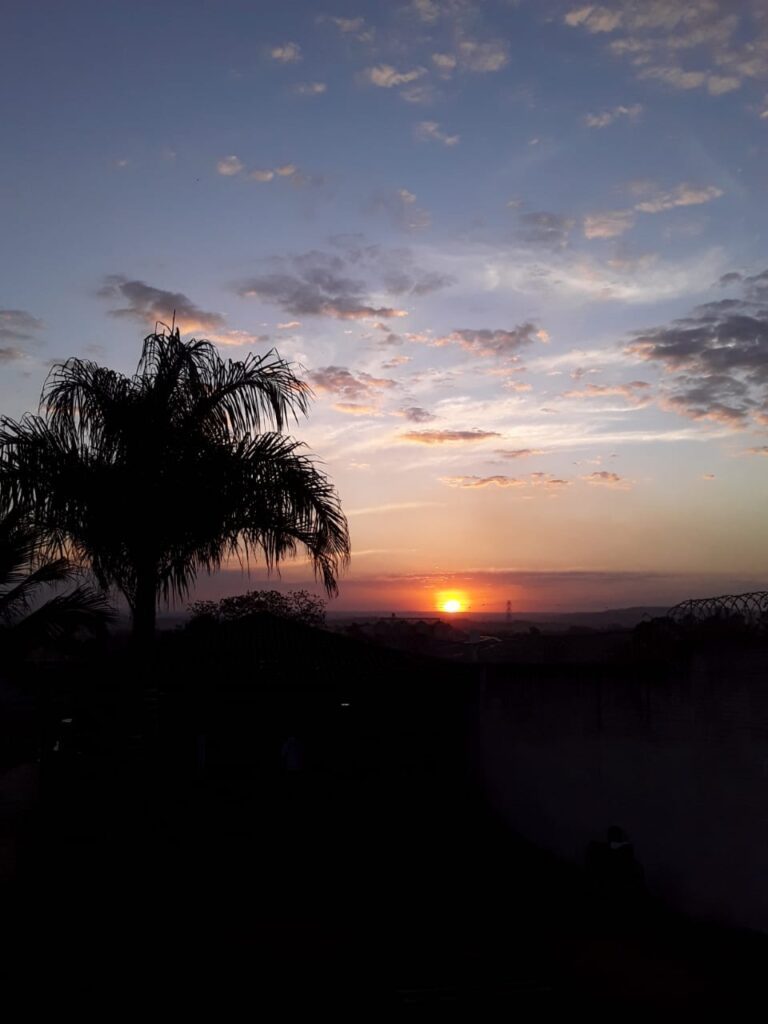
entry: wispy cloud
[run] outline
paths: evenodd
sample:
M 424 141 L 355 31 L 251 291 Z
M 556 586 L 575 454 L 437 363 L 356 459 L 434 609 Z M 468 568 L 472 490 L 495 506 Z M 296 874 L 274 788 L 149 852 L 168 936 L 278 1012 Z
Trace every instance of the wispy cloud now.
M 608 397 L 623 397 L 631 406 L 640 407 L 646 405 L 651 401 L 650 394 L 651 386 L 647 381 L 635 380 L 621 384 L 598 384 L 590 383 L 579 389 L 574 389 L 564 392 L 562 397 L 569 399 L 600 399 Z
M 43 321 L 35 317 L 25 310 L 0 308 L 0 340 L 22 341 L 32 339 L 43 327 Z
M 503 475 L 494 475 L 489 477 L 466 476 L 441 477 L 440 481 L 451 487 L 466 489 L 481 489 L 489 487 L 508 488 L 526 487 L 526 482 L 520 479 Z
M 586 125 L 591 128 L 595 128 L 599 129 L 607 127 L 616 121 L 625 118 L 631 121 L 637 120 L 643 112 L 643 106 L 638 103 L 630 106 L 620 105 L 604 111 L 598 114 L 587 114 L 584 119 Z
M 373 416 L 379 413 L 378 407 L 374 405 L 350 402 L 338 402 L 333 405 L 333 409 L 343 414 L 357 416 Z
M 430 226 L 431 218 L 428 212 L 417 204 L 417 196 L 407 188 L 401 187 L 394 189 L 377 191 L 372 197 L 370 205 L 373 210 L 387 214 L 395 226 L 410 231 L 422 230 Z
M 421 121 L 415 128 L 415 137 L 421 141 L 437 141 L 448 147 L 456 146 L 460 141 L 460 135 L 456 134 L 449 134 L 441 130 L 439 123 L 434 121 Z
M 590 4 L 573 7 L 564 16 L 565 24 L 607 40 L 612 55 L 628 60 L 642 79 L 656 81 L 670 88 L 681 90 L 703 89 L 714 97 L 737 90 L 745 79 L 759 79 L 768 74 L 768 21 L 759 15 L 759 6 L 755 4 L 735 4 L 727 0 L 709 0 L 694 4 L 684 0 L 610 0 L 602 5 Z
M 525 448 L 520 449 L 496 449 L 494 454 L 499 455 L 503 458 L 512 460 L 523 459 L 535 456 L 546 454 L 545 450 L 541 449 Z
M 412 431 L 399 435 L 400 440 L 421 444 L 434 445 L 483 441 L 491 438 L 503 436 L 499 432 L 477 429 L 470 430 L 438 430 Z
M 368 515 L 387 513 L 395 511 L 418 509 L 429 507 L 440 507 L 443 503 L 432 501 L 415 501 L 413 502 L 387 503 L 359 508 L 353 508 L 345 510 L 347 517 L 354 517 Z
M 584 219 L 583 228 L 585 237 L 589 239 L 609 239 L 621 236 L 633 227 L 635 219 L 632 210 L 616 210 L 586 215 Z
M 519 215 L 519 220 L 523 227 L 522 238 L 525 242 L 534 245 L 539 245 L 555 249 L 561 249 L 566 247 L 575 223 L 575 218 L 547 211 L 535 211 Z
M 399 71 L 393 66 L 386 63 L 364 69 L 362 73 L 364 80 L 375 86 L 388 89 L 412 83 L 426 74 L 426 68 L 418 67 L 405 71 Z
M 702 205 L 722 196 L 723 190 L 715 186 L 699 186 L 688 183 L 683 183 L 670 190 L 658 193 L 639 203 L 634 208 L 639 212 L 654 214 L 679 207 Z
M 271 48 L 270 55 L 275 61 L 286 64 L 299 62 L 302 58 L 302 54 L 301 47 L 296 42 L 287 42 Z
M 327 92 L 327 83 L 319 81 L 298 83 L 293 90 L 297 95 L 310 97 L 322 95 Z

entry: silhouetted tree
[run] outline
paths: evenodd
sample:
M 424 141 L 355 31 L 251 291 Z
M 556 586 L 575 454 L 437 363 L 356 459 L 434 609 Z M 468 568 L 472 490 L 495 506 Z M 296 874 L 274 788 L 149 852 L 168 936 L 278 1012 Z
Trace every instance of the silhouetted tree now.
M 244 619 L 255 614 L 266 613 L 279 617 L 292 619 L 311 626 L 322 627 L 325 622 L 325 603 L 319 598 L 305 590 L 300 590 L 284 593 L 274 590 L 253 590 L 244 594 L 225 598 L 218 601 L 198 601 L 189 606 L 194 620 L 204 619 L 216 621 L 232 621 Z
M 19 657 L 82 630 L 92 633 L 98 632 L 112 615 L 104 596 L 85 584 L 78 584 L 62 593 L 54 592 L 63 585 L 76 583 L 79 573 L 66 558 L 46 559 L 38 536 L 17 511 L 0 518 L 0 651 L 4 657 Z
M 89 361 L 72 359 L 53 368 L 44 386 L 38 415 L 0 420 L 0 499 L 6 507 L 28 509 L 50 555 L 64 554 L 90 565 L 101 586 L 117 586 L 129 602 L 136 639 L 147 641 L 154 633 L 158 600 L 186 596 L 199 570 L 214 571 L 227 556 L 246 558 L 260 551 L 269 569 L 305 548 L 328 593 L 336 591 L 338 574 L 349 558 L 348 528 L 334 488 L 295 439 L 283 433 L 288 422 L 307 412 L 310 389 L 276 353 L 224 361 L 209 341 L 182 341 L 178 329 L 147 336 L 136 373 L 131 378 Z

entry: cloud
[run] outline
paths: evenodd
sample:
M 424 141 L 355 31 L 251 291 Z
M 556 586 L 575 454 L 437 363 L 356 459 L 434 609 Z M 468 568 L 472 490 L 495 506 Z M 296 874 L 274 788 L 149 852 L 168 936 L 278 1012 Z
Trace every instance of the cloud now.
M 458 60 L 455 55 L 448 53 L 433 53 L 431 58 L 433 63 L 439 72 L 445 76 L 449 75 L 457 68 Z
M 638 407 L 646 405 L 650 402 L 650 392 L 651 385 L 647 382 L 640 380 L 635 380 L 627 383 L 610 385 L 589 383 L 584 388 L 571 390 L 564 392 L 562 397 L 570 399 L 598 399 L 615 396 L 623 397 L 630 404 Z
M 566 24 L 572 27 L 582 27 L 591 33 L 610 33 L 620 25 L 622 20 L 621 12 L 597 5 L 587 5 L 582 7 L 573 9 L 566 14 L 564 19 Z
M 434 421 L 436 417 L 433 414 L 419 406 L 410 406 L 399 410 L 399 413 L 410 422 L 419 423 L 424 423 Z
M 0 364 L 23 360 L 26 356 L 26 353 L 18 347 L 6 346 L 8 347 L 0 347 Z
M 301 326 L 301 322 L 297 320 L 292 320 L 287 322 L 279 323 L 276 325 L 278 329 L 284 330 L 296 328 Z
M 422 230 L 430 226 L 431 220 L 429 213 L 424 209 L 418 206 L 416 195 L 403 187 L 395 189 L 378 191 L 373 195 L 370 206 L 374 211 L 386 213 L 395 226 L 410 231 Z
M 745 454 L 753 455 L 764 456 L 768 457 L 768 445 L 764 445 L 760 446 L 756 446 L 745 449 Z
M 316 96 L 324 94 L 327 90 L 327 84 L 319 81 L 311 81 L 313 82 L 298 83 L 293 90 L 297 95 L 304 96 Z
M 395 511 L 416 509 L 439 506 L 443 503 L 431 501 L 416 501 L 412 502 L 388 503 L 368 507 L 347 509 L 346 512 L 347 517 L 385 513 Z
M 206 340 L 212 341 L 219 345 L 226 347 L 235 347 L 250 346 L 258 344 L 262 344 L 270 341 L 270 335 L 266 334 L 254 334 L 247 331 L 235 329 L 223 331 L 206 331 Z
M 520 215 L 519 219 L 524 228 L 522 235 L 523 240 L 529 244 L 542 246 L 555 249 L 561 249 L 567 245 L 575 223 L 575 219 L 547 211 L 536 211 Z
M 408 71 L 400 72 L 390 64 L 381 64 L 376 66 L 367 68 L 362 72 L 364 79 L 373 85 L 382 88 L 391 88 L 411 83 L 420 78 L 426 73 L 426 68 L 418 67 Z
M 363 30 L 366 21 L 361 17 L 330 17 L 329 20 L 336 25 L 340 32 L 344 34 L 357 33 Z
M 130 279 L 122 275 L 109 275 L 98 292 L 99 296 L 123 303 L 109 311 L 111 316 L 132 318 L 152 327 L 157 322 L 170 324 L 174 315 L 177 324 L 184 333 L 200 330 L 219 330 L 225 326 L 225 317 L 219 313 L 203 310 L 183 293 L 170 291 L 152 286 L 140 280 Z
M 431 445 L 450 443 L 474 442 L 502 436 L 499 432 L 474 429 L 472 430 L 440 430 L 412 431 L 399 435 L 400 439 L 410 442 Z
M 519 477 L 512 477 L 505 475 L 493 475 L 486 477 L 482 477 L 474 475 L 442 477 L 439 479 L 448 486 L 465 489 L 480 489 L 495 486 L 501 488 L 519 488 L 528 486 L 549 491 L 557 491 L 570 485 L 570 481 L 555 477 L 551 474 L 542 472 L 529 473 L 527 479 Z
M 729 284 L 739 282 L 744 297 L 723 299 L 699 306 L 686 317 L 675 320 L 670 324 L 637 333 L 627 347 L 628 353 L 641 359 L 661 364 L 669 373 L 669 382 L 662 391 L 662 402 L 665 407 L 695 419 L 708 419 L 733 427 L 744 427 L 751 418 L 762 424 L 768 412 L 768 270 L 744 277 L 733 272 L 723 277 Z
M 670 87 L 686 91 L 706 86 L 708 92 L 712 95 L 719 95 L 736 90 L 741 87 L 741 80 L 733 76 L 714 75 L 699 71 L 687 71 L 680 67 L 674 66 L 655 66 L 643 69 L 638 73 L 641 79 L 649 79 L 659 81 Z
M 461 66 L 469 71 L 483 73 L 501 71 L 509 61 L 508 46 L 504 40 L 498 39 L 487 41 L 481 41 L 465 38 L 459 42 L 457 50 L 458 59 Z
M 548 340 L 548 334 L 532 322 L 527 322 L 510 329 L 458 329 L 445 336 L 436 339 L 430 343 L 438 347 L 456 343 L 465 350 L 479 356 L 515 357 L 520 349 L 537 341 L 544 342 Z
M 625 490 L 631 488 L 631 483 L 617 473 L 604 470 L 599 470 L 581 477 L 582 480 L 592 485 L 607 487 L 617 489 Z
M 274 261 L 281 269 L 274 272 L 255 276 L 238 284 L 236 290 L 243 297 L 255 297 L 277 304 L 286 312 L 294 316 L 316 315 L 345 320 L 355 320 L 373 318 L 395 318 L 407 315 L 407 310 L 388 306 L 374 306 L 369 298 L 365 281 L 347 275 L 348 265 L 342 257 L 314 250 L 285 260 Z
M 273 47 L 270 52 L 270 56 L 275 60 L 281 63 L 296 63 L 302 59 L 301 47 L 296 42 L 289 42 Z
M 270 169 L 254 169 L 249 171 L 247 176 L 250 180 L 262 183 L 272 181 L 275 176 L 275 172 Z
M 658 81 L 671 88 L 683 90 L 704 89 L 712 96 L 719 96 L 739 88 L 745 79 L 759 79 L 768 75 L 768 23 L 759 4 L 737 4 L 729 0 L 701 0 L 697 4 L 686 0 L 614 0 L 601 5 L 589 4 L 575 7 L 567 12 L 564 19 L 566 24 L 594 35 L 609 36 L 608 48 L 614 56 L 628 60 L 640 78 Z
M 617 210 L 591 214 L 584 217 L 583 229 L 585 237 L 589 239 L 606 239 L 620 236 L 634 226 L 634 218 L 632 210 Z
M 557 478 L 550 474 L 542 472 L 535 472 L 530 474 L 530 481 L 533 486 L 543 488 L 549 490 L 557 490 L 564 487 L 570 486 L 570 481 L 561 478 Z
M 432 24 L 438 20 L 441 14 L 441 9 L 439 4 L 434 0 L 411 0 L 411 10 L 420 20 L 428 24 Z
M 346 367 L 331 365 L 310 371 L 308 377 L 312 386 L 318 393 L 336 395 L 348 403 L 355 403 L 362 398 L 368 398 L 397 387 L 397 382 L 388 378 L 377 378 L 365 372 L 355 374 Z
M 258 297 L 277 304 L 294 318 L 306 315 L 321 315 L 343 320 L 384 320 L 407 316 L 407 310 L 399 307 L 403 296 L 420 297 L 433 293 L 453 283 L 453 277 L 445 273 L 432 271 L 417 264 L 412 251 L 406 247 L 390 248 L 379 245 L 367 245 L 361 235 L 336 235 L 329 240 L 335 251 L 314 250 L 271 260 L 271 271 L 240 282 L 235 288 L 242 297 Z M 398 304 L 378 305 L 373 296 L 384 292 L 399 299 Z M 373 325 L 389 333 L 391 327 L 382 323 Z M 388 343 L 401 343 L 397 336 L 389 336 Z
M 234 176 L 240 173 L 244 168 L 243 162 L 235 155 L 230 155 L 220 159 L 217 163 L 216 167 L 219 174 L 225 176 Z
M 632 121 L 636 120 L 643 112 L 643 106 L 638 103 L 631 106 L 620 105 L 608 110 L 604 111 L 598 114 L 587 114 L 584 119 L 586 125 L 591 128 L 601 129 L 610 125 L 620 118 L 626 118 Z
M 0 308 L 0 340 L 22 341 L 32 339 L 43 327 L 43 321 L 35 317 L 27 311 L 15 309 Z
M 502 475 L 494 475 L 489 477 L 468 476 L 441 477 L 440 481 L 451 487 L 467 489 L 480 489 L 493 486 L 501 488 L 508 488 L 525 487 L 525 481 L 520 479 Z
M 716 479 L 715 474 L 711 473 L 706 473 L 702 474 L 702 479 L 707 480 L 712 480 Z
M 494 453 L 504 458 L 513 460 L 546 454 L 545 450 L 539 449 L 523 448 L 525 449 L 496 449 Z
M 399 94 L 400 98 L 411 104 L 429 105 L 436 101 L 440 95 L 431 83 L 427 82 L 418 82 L 402 89 Z
M 684 207 L 705 204 L 723 195 L 723 190 L 714 186 L 698 186 L 688 183 L 683 183 L 668 191 L 661 192 L 649 199 L 635 205 L 635 209 L 640 212 L 654 214 L 678 207 Z
M 401 366 L 406 364 L 411 361 L 411 356 L 397 355 L 388 360 L 382 364 L 382 368 L 387 369 L 396 369 Z
M 458 134 L 450 135 L 441 130 L 438 122 L 432 121 L 422 121 L 416 126 L 415 131 L 416 138 L 421 141 L 437 141 L 442 143 L 446 146 L 451 147 L 459 143 L 460 137 Z
M 378 410 L 376 406 L 349 402 L 340 402 L 333 405 L 333 409 L 344 414 L 359 416 L 369 416 L 378 414 Z

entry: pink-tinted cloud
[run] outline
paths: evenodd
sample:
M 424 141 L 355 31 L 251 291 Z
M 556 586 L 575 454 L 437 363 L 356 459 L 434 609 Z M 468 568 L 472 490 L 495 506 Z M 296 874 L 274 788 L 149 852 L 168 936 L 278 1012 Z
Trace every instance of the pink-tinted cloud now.
M 399 435 L 400 439 L 410 442 L 431 445 L 436 445 L 448 443 L 476 442 L 502 436 L 498 432 L 476 429 L 472 430 L 440 430 L 412 431 Z
M 468 476 L 441 477 L 440 481 L 451 487 L 467 489 L 480 489 L 489 487 L 510 488 L 525 487 L 525 481 L 520 479 L 502 475 L 494 475 L 489 477 Z
M 563 398 L 574 399 L 598 399 L 615 396 L 622 397 L 630 404 L 636 406 L 647 405 L 651 399 L 649 393 L 651 386 L 647 381 L 635 380 L 624 384 L 599 384 L 589 383 L 581 389 L 573 389 L 563 393 Z
M 628 490 L 631 486 L 631 482 L 622 477 L 618 473 L 602 470 L 590 473 L 580 478 L 591 485 L 606 487 L 615 489 Z

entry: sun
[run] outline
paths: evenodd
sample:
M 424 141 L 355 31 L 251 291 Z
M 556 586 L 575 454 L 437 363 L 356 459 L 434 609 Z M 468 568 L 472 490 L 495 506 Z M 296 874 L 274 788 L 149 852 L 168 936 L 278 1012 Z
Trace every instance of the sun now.
M 462 605 L 460 601 L 456 599 L 449 599 L 442 604 L 442 611 L 452 614 L 459 613 L 462 609 Z

